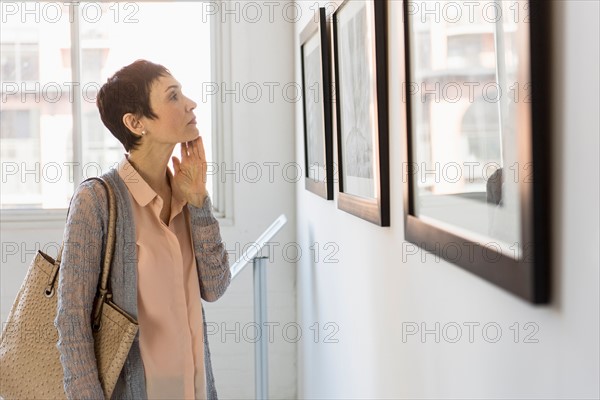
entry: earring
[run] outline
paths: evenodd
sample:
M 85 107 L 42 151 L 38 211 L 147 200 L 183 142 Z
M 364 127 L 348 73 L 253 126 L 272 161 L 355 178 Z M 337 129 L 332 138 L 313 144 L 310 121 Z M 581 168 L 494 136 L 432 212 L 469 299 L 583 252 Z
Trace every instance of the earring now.
M 142 136 L 143 136 L 147 133 L 146 132 L 144 129 L 142 132 Z

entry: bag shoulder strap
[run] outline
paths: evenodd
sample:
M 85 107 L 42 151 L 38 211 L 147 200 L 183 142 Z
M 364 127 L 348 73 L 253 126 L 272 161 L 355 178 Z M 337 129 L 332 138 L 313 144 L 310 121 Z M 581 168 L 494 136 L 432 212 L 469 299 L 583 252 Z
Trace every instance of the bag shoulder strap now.
M 101 272 L 97 294 L 94 303 L 92 317 L 92 328 L 96 331 L 100 329 L 100 321 L 102 313 L 102 307 L 104 302 L 112 298 L 112 293 L 109 288 L 109 280 L 116 235 L 116 221 L 117 215 L 116 198 L 112 186 L 104 179 L 100 177 L 92 177 L 87 180 L 93 179 L 98 180 L 102 183 L 107 193 L 108 203 L 108 221 L 106 245 L 103 260 L 103 264 Z

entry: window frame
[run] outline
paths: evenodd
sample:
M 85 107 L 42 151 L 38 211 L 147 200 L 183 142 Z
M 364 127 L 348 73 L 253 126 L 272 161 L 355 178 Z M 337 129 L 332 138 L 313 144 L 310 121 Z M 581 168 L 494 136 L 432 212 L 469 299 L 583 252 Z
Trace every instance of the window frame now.
M 223 165 L 229 165 L 232 161 L 232 106 L 227 102 L 222 102 L 219 96 L 211 96 L 212 108 L 212 150 L 213 158 L 219 167 Z M 219 13 L 210 15 L 211 29 L 211 72 L 212 82 L 231 82 L 231 26 L 229 22 L 222 22 Z M 2 228 L 19 227 L 38 221 L 46 225 L 66 221 L 67 207 L 63 208 L 0 208 L 0 221 Z M 221 174 L 217 172 L 212 181 L 212 189 L 213 213 L 222 225 L 228 226 L 233 225 L 233 182 L 224 182 L 220 178 Z M 72 80 L 76 82 L 81 81 L 80 13 L 75 10 L 70 26 Z M 82 135 L 82 100 L 80 96 L 74 96 L 72 104 L 73 126 L 73 162 L 81 162 L 83 158 Z M 83 182 L 82 171 L 76 168 L 73 172 L 74 182 Z M 75 3 L 71 6 L 79 8 L 81 3 Z M 125 0 L 116 0 L 117 3 Z M 215 170 L 220 172 L 220 167 Z M 217 0 L 222 4 L 223 0 Z

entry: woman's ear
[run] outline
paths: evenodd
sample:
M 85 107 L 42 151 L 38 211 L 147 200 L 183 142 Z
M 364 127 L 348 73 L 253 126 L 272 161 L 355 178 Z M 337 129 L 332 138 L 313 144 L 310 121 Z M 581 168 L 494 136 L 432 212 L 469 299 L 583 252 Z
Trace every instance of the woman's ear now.
M 128 113 L 124 115 L 122 119 L 123 123 L 131 132 L 137 136 L 143 136 L 144 132 L 144 128 L 142 123 L 139 118 L 132 113 Z

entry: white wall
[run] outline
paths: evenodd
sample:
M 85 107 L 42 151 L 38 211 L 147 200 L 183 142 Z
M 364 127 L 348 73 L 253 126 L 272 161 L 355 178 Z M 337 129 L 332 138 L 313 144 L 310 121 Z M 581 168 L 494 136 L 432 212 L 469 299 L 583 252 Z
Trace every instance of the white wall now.
M 226 16 L 226 21 L 231 21 L 232 46 L 231 51 L 231 80 L 225 88 L 235 88 L 238 82 L 240 89 L 226 97 L 232 108 L 233 118 L 226 122 L 232 126 L 232 161 L 239 164 L 235 173 L 223 175 L 223 179 L 234 180 L 233 225 L 221 224 L 221 233 L 232 261 L 251 243 L 281 214 L 287 215 L 288 223 L 273 241 L 273 262 L 268 264 L 268 322 L 272 324 L 273 342 L 269 345 L 270 393 L 272 397 L 291 399 L 296 396 L 296 345 L 293 340 L 296 317 L 295 290 L 295 272 L 294 251 L 297 247 L 295 240 L 295 169 L 292 164 L 287 175 L 282 174 L 284 166 L 295 161 L 294 144 L 294 102 L 282 94 L 281 87 L 294 80 L 293 45 L 294 26 L 281 17 L 281 9 L 287 3 L 279 3 L 277 17 L 270 21 L 267 7 L 262 7 L 263 17 L 255 22 L 255 15 L 238 5 L 237 9 L 229 3 L 228 9 L 234 11 Z M 205 303 L 206 318 L 212 333 L 209 338 L 219 398 L 254 399 L 254 329 L 252 269 L 251 264 L 231 285 L 225 295 L 216 303 Z M 63 217 L 56 221 L 42 224 L 20 223 L 3 223 L 0 231 L 2 243 L 1 291 L 0 306 L 2 321 L 6 320 L 13 300 L 25 275 L 28 262 L 33 258 L 36 248 L 47 249 L 50 254 L 57 254 L 53 244 L 61 242 L 64 221 Z M 243 91 L 244 85 L 256 83 L 263 89 L 262 95 L 256 99 L 256 92 Z M 280 85 L 272 99 L 269 98 L 269 81 Z M 220 170 L 236 170 L 235 165 L 220 166 Z M 286 338 L 282 328 L 287 324 L 291 324 Z M 261 169 L 256 169 L 249 163 L 257 163 Z M 282 254 L 282 248 L 288 248 L 289 254 Z M 17 246 L 13 255 L 13 242 Z
M 401 138 L 405 131 L 404 104 L 400 96 L 403 68 L 401 1 L 389 1 L 390 112 L 391 228 L 381 228 L 337 209 L 335 201 L 326 201 L 305 190 L 303 182 L 297 185 L 297 239 L 303 248 L 330 242 L 337 244 L 336 263 L 326 263 L 322 256 L 316 263 L 305 257 L 297 264 L 298 321 L 306 331 L 317 321 L 321 328 L 329 322 L 340 328 L 333 337 L 338 343 L 327 342 L 322 335 L 316 343 L 310 337 L 298 343 L 298 397 L 308 398 L 599 398 L 599 194 L 599 102 L 598 3 L 589 1 L 557 1 L 550 3 L 554 13 L 552 42 L 555 92 L 552 105 L 553 175 L 552 243 L 547 244 L 553 255 L 553 303 L 547 306 L 533 306 L 457 267 L 425 253 L 409 256 L 403 252 L 404 239 L 401 165 L 403 150 Z M 437 344 L 433 334 L 426 335 L 424 342 L 417 334 L 402 341 L 403 324 L 412 322 L 433 330 L 438 322 L 441 330 L 451 322 L 463 327 L 463 337 L 456 343 L 450 343 L 442 336 Z M 303 160 L 302 104 L 296 104 L 296 160 Z M 481 329 L 487 323 L 496 323 L 503 331 L 498 343 L 487 343 Z M 298 2 L 303 8 L 303 20 L 295 27 L 298 35 L 312 15 L 313 2 Z M 525 335 L 534 331 L 523 329 L 529 321 L 540 329 L 533 335 L 539 343 L 525 343 Z M 479 323 L 470 344 L 466 323 Z M 300 79 L 298 42 L 296 38 L 296 79 Z M 519 323 L 520 338 L 514 342 L 515 323 Z M 495 335 L 490 328 L 488 339 Z

